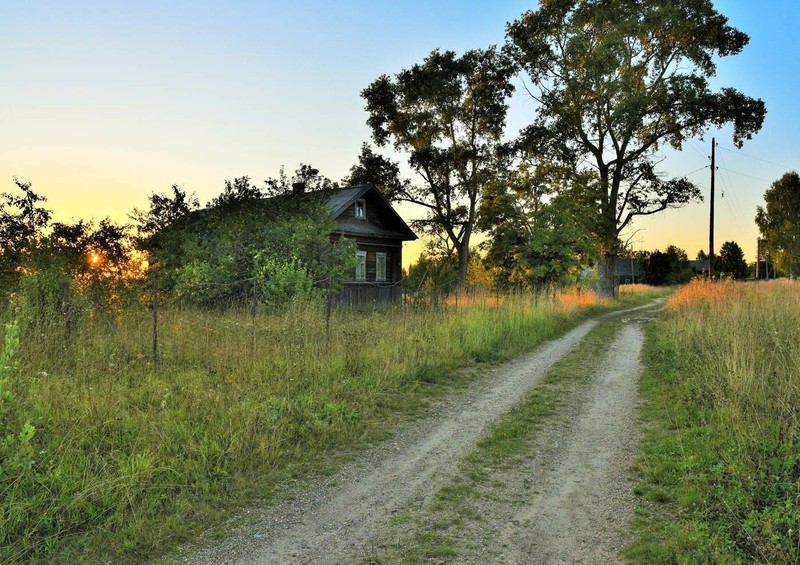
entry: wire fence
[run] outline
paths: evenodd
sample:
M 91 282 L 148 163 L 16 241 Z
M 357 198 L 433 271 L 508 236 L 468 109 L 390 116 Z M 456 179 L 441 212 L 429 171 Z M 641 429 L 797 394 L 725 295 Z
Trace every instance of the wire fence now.
M 206 346 L 209 355 L 218 348 L 213 339 L 202 336 L 221 334 L 225 328 L 217 327 L 224 323 L 235 328 L 224 340 L 249 340 L 251 353 L 260 348 L 259 341 L 284 338 L 288 328 L 299 324 L 311 327 L 320 340 L 330 343 L 333 334 L 340 341 L 345 319 L 354 345 L 380 329 L 379 324 L 394 324 L 412 314 L 433 318 L 454 308 L 494 308 L 524 294 L 535 302 L 554 299 L 556 287 L 533 288 L 523 292 L 501 288 L 454 290 L 452 286 L 436 287 L 427 273 L 413 282 L 407 278 L 385 283 L 370 281 L 343 281 L 330 277 L 314 280 L 312 296 L 280 302 L 267 298 L 258 277 L 249 277 L 227 282 L 199 283 L 195 287 L 233 287 L 243 292 L 233 298 L 209 305 L 199 305 L 183 300 L 175 292 L 169 279 L 154 272 L 148 278 L 130 286 L 126 292 L 110 293 L 88 299 L 85 281 L 67 278 L 53 291 L 38 290 L 20 298 L 16 315 L 28 339 L 41 342 L 36 346 L 50 358 L 82 348 L 109 348 L 108 358 L 119 356 L 145 360 L 157 367 L 167 360 L 174 362 L 183 355 L 180 350 L 197 347 L 197 342 L 210 339 Z M 97 345 L 98 334 L 107 338 Z

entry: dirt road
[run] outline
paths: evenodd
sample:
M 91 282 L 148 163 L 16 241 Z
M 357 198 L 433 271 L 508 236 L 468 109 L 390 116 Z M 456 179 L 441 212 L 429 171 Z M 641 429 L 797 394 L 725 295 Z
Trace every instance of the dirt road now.
M 375 554 L 394 514 L 424 508 L 429 498 L 450 478 L 461 459 L 472 450 L 479 438 L 498 417 L 520 402 L 554 363 L 576 346 L 598 321 L 591 320 L 509 363 L 487 369 L 491 375 L 436 405 L 425 419 L 414 421 L 390 440 L 374 448 L 330 478 L 321 479 L 293 498 L 264 509 L 250 510 L 245 521 L 227 539 L 211 544 L 181 561 L 185 563 L 355 563 Z M 519 473 L 520 481 L 530 473 L 541 486 L 525 503 L 486 509 L 489 515 L 502 522 L 496 528 L 493 545 L 460 557 L 463 562 L 582 562 L 609 561 L 619 547 L 621 538 L 614 533 L 631 508 L 628 471 L 636 446 L 636 385 L 641 337 L 640 318 L 631 311 L 626 325 L 604 360 L 598 360 L 599 377 L 578 405 L 564 407 L 560 411 L 569 415 L 568 424 L 536 435 L 541 448 Z

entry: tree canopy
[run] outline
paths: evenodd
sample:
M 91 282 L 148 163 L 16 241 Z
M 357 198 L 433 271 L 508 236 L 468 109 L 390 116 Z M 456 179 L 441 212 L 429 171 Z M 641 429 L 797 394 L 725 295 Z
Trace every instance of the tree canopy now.
M 738 280 L 746 279 L 749 275 L 749 269 L 744 257 L 743 249 L 734 241 L 726 241 L 721 247 L 719 257 L 716 263 L 716 269 L 719 274 L 731 277 Z
M 494 48 L 471 50 L 459 56 L 451 51 L 433 51 L 422 62 L 392 77 L 382 75 L 362 92 L 374 141 L 380 146 L 392 143 L 395 149 L 407 153 L 409 165 L 419 176 L 421 184 L 395 183 L 388 197 L 422 206 L 428 211 L 427 218 L 414 222 L 416 227 L 425 231 L 443 233 L 458 257 L 460 287 L 466 284 L 471 238 L 476 226 L 480 197 L 486 183 L 494 178 L 501 162 L 501 142 L 508 106 L 507 101 L 514 89 L 510 81 L 515 69 L 510 60 Z
M 0 196 L 0 285 L 7 287 L 18 277 L 20 268 L 31 249 L 41 237 L 43 229 L 50 223 L 51 211 L 41 207 L 47 199 L 43 196 L 34 192 L 31 183 L 22 182 L 15 177 L 14 184 L 21 194 L 14 192 L 3 192 Z
M 480 227 L 490 236 L 485 244 L 487 265 L 492 268 L 500 282 L 508 286 L 521 286 L 526 287 L 543 283 L 563 283 L 576 280 L 581 270 L 594 250 L 590 226 L 583 220 L 590 216 L 581 205 L 581 193 L 587 190 L 584 185 L 577 189 L 572 185 L 562 186 L 566 179 L 561 171 L 552 167 L 523 164 L 519 169 L 510 173 L 508 177 L 488 184 L 482 203 Z M 584 182 L 592 182 L 588 177 Z
M 796 172 L 788 172 L 775 182 L 771 186 L 765 193 L 764 198 L 766 206 L 757 208 L 756 221 L 760 231 L 765 240 L 766 248 L 777 264 L 778 268 L 793 275 L 800 273 L 800 175 Z
M 707 80 L 715 74 L 717 58 L 738 54 L 748 42 L 749 36 L 727 24 L 727 18 L 715 10 L 710 0 L 541 0 L 538 10 L 526 12 L 520 19 L 508 25 L 508 50 L 528 74 L 533 86 L 530 91 L 537 101 L 537 116 L 522 134 L 522 142 L 534 152 L 581 170 L 592 167 L 599 176 L 601 187 L 597 204 L 599 242 L 603 256 L 604 293 L 613 293 L 615 256 L 619 251 L 619 235 L 636 216 L 650 215 L 700 198 L 699 188 L 684 178 L 664 179 L 657 171 L 659 147 L 666 145 L 679 150 L 686 139 L 704 134 L 709 128 L 733 124 L 733 143 L 738 146 L 760 130 L 766 112 L 764 103 L 729 87 L 713 93 Z

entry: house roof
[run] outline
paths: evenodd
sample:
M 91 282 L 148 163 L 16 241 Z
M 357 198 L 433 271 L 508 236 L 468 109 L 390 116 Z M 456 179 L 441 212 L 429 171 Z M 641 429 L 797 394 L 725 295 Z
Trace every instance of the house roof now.
M 621 278 L 632 277 L 639 277 L 641 271 L 639 261 L 635 259 L 623 258 L 617 258 L 616 269 L 616 275 Z
M 336 190 L 328 198 L 327 203 L 330 207 L 337 224 L 337 231 L 350 235 L 399 239 L 405 241 L 418 240 L 417 236 L 408 226 L 382 194 L 371 185 L 359 185 Z M 342 217 L 343 212 L 355 203 L 359 198 L 371 197 L 373 203 L 377 203 L 383 215 L 387 221 L 384 226 L 349 217 Z

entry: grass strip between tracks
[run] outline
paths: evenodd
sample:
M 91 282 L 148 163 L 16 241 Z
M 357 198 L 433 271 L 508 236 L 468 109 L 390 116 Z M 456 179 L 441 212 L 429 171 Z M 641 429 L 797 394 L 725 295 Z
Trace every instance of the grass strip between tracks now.
M 550 423 L 561 407 L 569 402 L 572 395 L 580 394 L 581 385 L 588 383 L 596 372 L 598 359 L 603 357 L 621 326 L 620 321 L 603 321 L 590 331 L 578 346 L 555 364 L 521 404 L 500 418 L 476 447 L 462 462 L 452 480 L 438 491 L 426 507 L 407 511 L 396 518 L 391 535 L 393 540 L 389 545 L 376 549 L 364 562 L 372 564 L 395 563 L 420 563 L 430 559 L 445 559 L 459 556 L 457 533 L 465 521 L 479 521 L 484 519 L 473 503 L 478 497 L 490 496 L 486 492 L 492 485 L 499 486 L 504 470 L 519 464 L 530 454 L 530 444 L 537 431 Z M 469 543 L 481 543 L 480 539 Z

